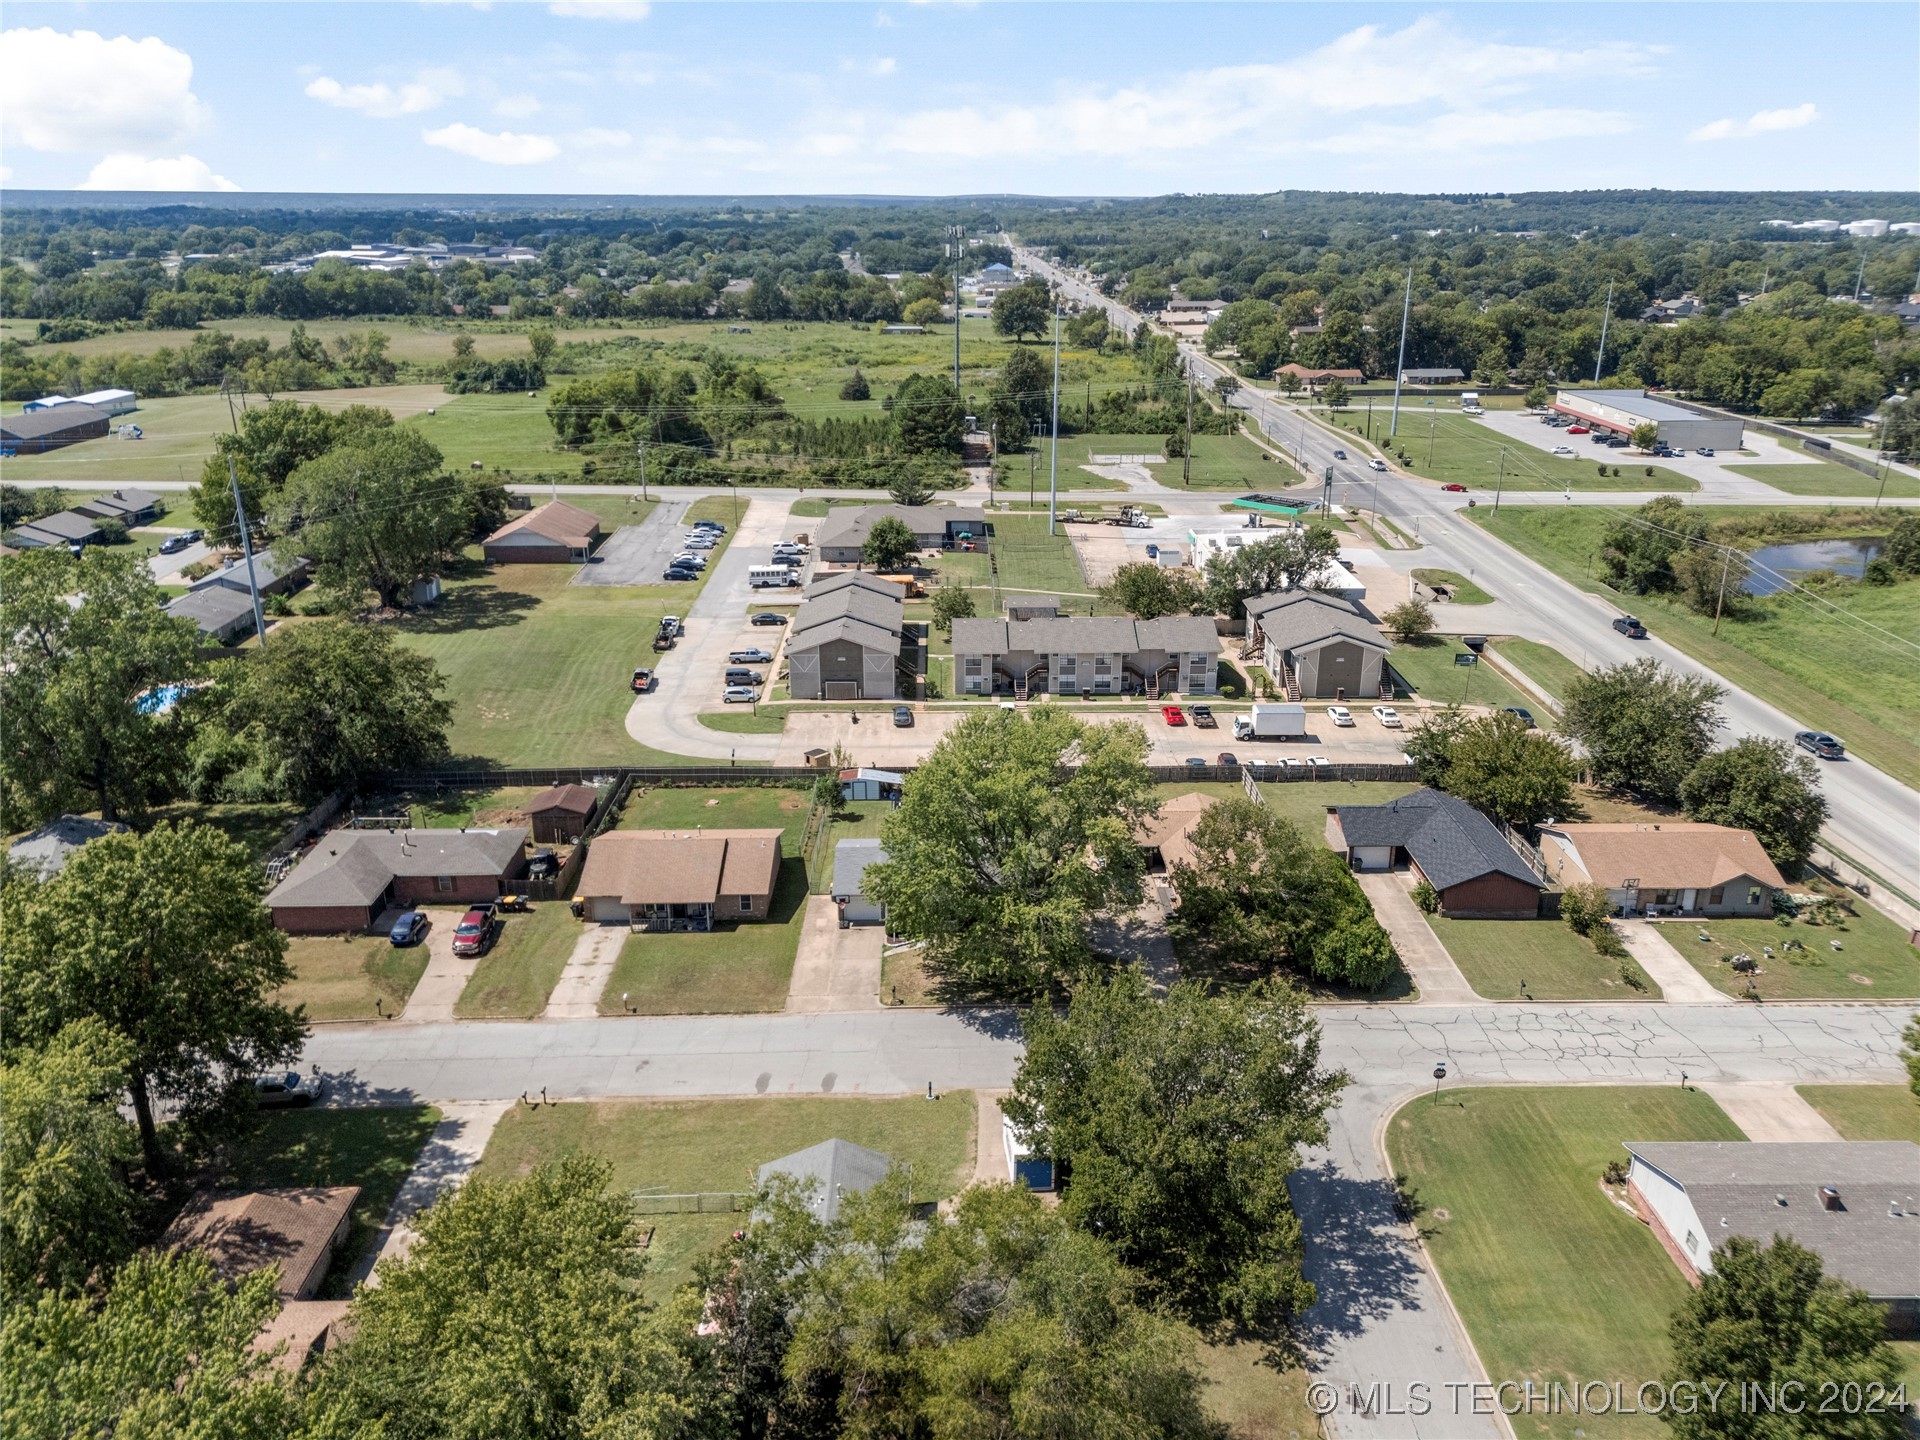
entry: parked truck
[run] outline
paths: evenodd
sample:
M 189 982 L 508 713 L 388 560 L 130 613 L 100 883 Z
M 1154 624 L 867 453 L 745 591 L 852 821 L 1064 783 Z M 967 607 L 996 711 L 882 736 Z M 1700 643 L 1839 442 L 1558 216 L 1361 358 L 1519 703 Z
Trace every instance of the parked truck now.
M 660 652 L 672 649 L 682 631 L 680 617 L 670 615 L 662 617 L 657 633 L 652 642 L 653 651 Z
M 1233 733 L 1235 740 L 1274 740 L 1306 736 L 1305 705 L 1289 703 L 1255 703 L 1248 714 L 1234 716 Z

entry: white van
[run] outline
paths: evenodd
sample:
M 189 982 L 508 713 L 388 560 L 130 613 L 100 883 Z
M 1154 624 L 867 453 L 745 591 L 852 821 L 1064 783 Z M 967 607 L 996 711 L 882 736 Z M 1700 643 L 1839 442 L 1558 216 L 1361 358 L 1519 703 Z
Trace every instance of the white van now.
M 751 588 L 784 588 L 800 585 L 800 579 L 790 567 L 779 564 L 752 565 L 747 572 Z

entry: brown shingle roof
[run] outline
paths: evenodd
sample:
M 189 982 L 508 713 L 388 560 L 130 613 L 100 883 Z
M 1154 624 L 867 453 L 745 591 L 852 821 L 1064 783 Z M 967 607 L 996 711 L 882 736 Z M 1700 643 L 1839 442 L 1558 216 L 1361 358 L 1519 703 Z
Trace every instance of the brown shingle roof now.
M 296 1374 L 314 1354 L 331 1348 L 343 1339 L 351 1303 L 345 1300 L 292 1300 L 284 1303 L 277 1314 L 269 1319 L 251 1343 L 257 1354 L 269 1354 L 284 1343 L 287 1349 L 273 1361 L 276 1368 Z
M 722 894 L 770 895 L 780 862 L 781 831 L 777 829 L 670 831 L 615 830 L 593 840 L 575 892 L 581 896 L 617 898 L 623 904 L 711 904 Z
M 535 795 L 528 803 L 528 815 L 535 815 L 551 811 L 582 815 L 590 814 L 597 800 L 597 791 L 592 787 L 580 784 L 564 784 L 551 787 Z
M 564 502 L 552 501 L 510 521 L 487 537 L 484 545 L 526 531 L 550 540 L 576 548 L 590 545 L 597 534 L 600 521 L 593 514 Z
M 1543 833 L 1561 836 L 1571 843 L 1576 863 L 1595 882 L 1609 889 L 1621 889 L 1626 879 L 1635 879 L 1642 888 L 1713 888 L 1747 876 L 1774 888 L 1786 883 L 1751 831 L 1703 823 L 1662 821 L 1655 823 L 1626 822 L 1555 825 Z
M 1156 849 L 1170 871 L 1176 863 L 1193 864 L 1195 859 L 1191 839 L 1192 829 L 1218 798 L 1196 791 L 1167 799 L 1162 805 L 1159 814 L 1145 819 L 1138 826 L 1135 833 L 1136 842 L 1144 849 Z
M 204 1253 L 223 1277 L 233 1281 L 276 1264 L 280 1265 L 279 1294 L 296 1298 L 318 1281 L 331 1259 L 331 1239 L 362 1193 L 358 1186 L 275 1189 L 249 1192 L 199 1192 L 175 1218 L 162 1237 L 164 1247 Z

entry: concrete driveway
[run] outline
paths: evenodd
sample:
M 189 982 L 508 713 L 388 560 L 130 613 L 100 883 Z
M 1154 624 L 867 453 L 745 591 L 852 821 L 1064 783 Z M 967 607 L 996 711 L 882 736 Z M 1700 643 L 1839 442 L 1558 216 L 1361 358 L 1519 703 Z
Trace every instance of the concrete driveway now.
M 683 521 L 691 502 L 683 500 L 663 500 L 638 524 L 619 527 L 572 577 L 571 584 L 593 586 L 630 586 L 659 584 L 670 559 L 681 549 L 685 534 Z
M 891 721 L 893 703 L 876 701 L 838 711 L 790 712 L 775 761 L 779 766 L 804 764 L 804 752 L 812 748 L 831 749 L 836 745 L 844 746 L 856 765 L 882 768 L 918 764 L 964 716 L 958 712 L 916 710 L 914 727 L 898 730 Z
M 785 1010 L 791 1013 L 816 1013 L 879 1009 L 878 990 L 881 978 L 884 926 L 868 925 L 840 928 L 838 907 L 828 895 L 809 896 Z
M 452 949 L 454 933 L 467 907 L 422 907 L 431 919 L 431 927 L 424 942 L 429 956 L 427 967 L 407 1002 L 400 1019 L 402 1024 L 423 1024 L 451 1021 L 454 1017 L 454 1007 L 482 957 L 456 957 Z

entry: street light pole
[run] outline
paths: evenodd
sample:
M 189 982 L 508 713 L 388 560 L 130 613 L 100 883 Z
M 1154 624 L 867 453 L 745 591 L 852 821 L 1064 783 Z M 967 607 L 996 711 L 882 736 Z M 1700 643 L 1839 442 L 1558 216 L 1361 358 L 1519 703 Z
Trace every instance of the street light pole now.
M 1502 446 L 1499 453 L 1499 472 L 1496 485 L 1496 495 L 1492 513 L 1497 514 L 1500 504 L 1504 478 L 1504 469 L 1505 447 Z
M 1410 301 L 1413 266 L 1409 265 L 1403 301 L 1403 313 L 1397 360 L 1392 417 L 1389 434 L 1390 440 L 1397 435 L 1397 425 L 1400 405 L 1401 388 L 1406 349 L 1407 332 L 1410 315 Z
M 1057 495 L 1057 462 L 1059 407 L 1060 351 L 1060 312 L 1056 301 L 1054 313 L 1054 362 L 1052 396 L 1052 440 L 1050 452 L 1049 536 L 1056 534 Z
M 1614 283 L 1610 281 L 1603 316 L 1603 324 L 1593 379 L 1596 384 L 1600 379 L 1611 308 L 1611 298 L 1613 293 Z

